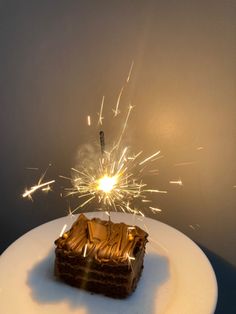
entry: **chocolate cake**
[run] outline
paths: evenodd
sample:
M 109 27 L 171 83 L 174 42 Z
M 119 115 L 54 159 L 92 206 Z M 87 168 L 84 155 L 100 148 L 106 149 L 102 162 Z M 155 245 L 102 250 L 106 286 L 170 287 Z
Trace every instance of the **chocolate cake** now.
M 124 298 L 131 294 L 135 289 L 142 272 L 145 249 L 148 234 L 140 228 L 136 226 L 130 226 L 123 223 L 114 223 L 110 221 L 106 221 L 96 218 L 89 220 L 85 215 L 81 214 L 68 231 L 55 241 L 56 247 L 55 251 L 56 255 L 55 264 L 55 275 L 69 284 L 92 292 L 101 293 L 108 296 L 116 298 Z

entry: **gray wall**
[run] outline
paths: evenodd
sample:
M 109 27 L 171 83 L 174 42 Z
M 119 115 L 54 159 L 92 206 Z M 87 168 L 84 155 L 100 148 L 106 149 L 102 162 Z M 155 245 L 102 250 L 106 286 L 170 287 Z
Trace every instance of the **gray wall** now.
M 158 162 L 160 175 L 145 179 L 152 185 L 169 191 L 168 195 L 158 195 L 153 199 L 157 207 L 164 209 L 155 218 L 174 226 L 206 248 L 236 266 L 235 239 L 236 171 L 235 152 L 236 147 L 235 64 L 236 42 L 235 38 L 236 14 L 235 1 L 206 1 L 0 1 L 0 91 L 1 187 L 0 246 L 2 250 L 24 232 L 46 221 L 65 215 L 68 204 L 66 200 L 57 197 L 63 182 L 59 182 L 48 196 L 36 194 L 32 203 L 20 197 L 26 185 L 32 185 L 41 173 L 25 167 L 37 167 L 43 171 L 50 162 L 54 163 L 47 175 L 48 180 L 60 174 L 68 175 L 70 167 L 74 165 L 77 150 L 80 145 L 97 140 L 95 132 L 90 132 L 86 126 L 86 114 L 96 117 L 102 96 L 106 96 L 106 110 L 113 108 L 120 88 L 125 80 L 132 58 L 135 62 L 131 81 L 122 100 L 125 109 L 129 101 L 136 106 L 128 125 L 128 141 L 135 151 L 143 148 L 148 154 L 160 149 L 165 157 Z M 105 123 L 107 141 L 117 132 L 108 118 Z M 181 177 L 184 186 L 169 185 L 169 181 Z

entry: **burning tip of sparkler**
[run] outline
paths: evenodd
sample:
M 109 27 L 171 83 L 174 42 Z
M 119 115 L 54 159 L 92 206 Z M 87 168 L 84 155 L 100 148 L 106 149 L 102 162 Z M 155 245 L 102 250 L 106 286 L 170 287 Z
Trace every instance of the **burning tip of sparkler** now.
M 97 190 L 101 191 L 105 193 L 107 193 L 111 192 L 116 185 L 118 178 L 117 176 L 110 177 L 106 175 L 105 176 L 99 179 L 98 181 Z

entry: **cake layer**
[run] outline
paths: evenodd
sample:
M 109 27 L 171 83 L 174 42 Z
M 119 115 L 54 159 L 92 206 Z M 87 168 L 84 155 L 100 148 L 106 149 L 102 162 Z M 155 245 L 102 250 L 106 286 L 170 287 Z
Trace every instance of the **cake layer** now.
M 92 280 L 105 280 L 110 283 L 116 282 L 118 284 L 126 284 L 130 282 L 138 271 L 142 266 L 143 262 L 143 257 L 144 253 L 143 251 L 137 260 L 131 262 L 129 268 L 125 272 L 121 273 L 113 270 L 113 272 L 104 272 L 103 267 L 100 267 L 100 270 L 94 269 L 93 264 L 88 264 L 87 267 L 81 266 L 80 264 L 72 265 L 68 262 L 62 262 L 56 258 L 55 264 L 55 268 L 57 271 L 57 275 L 60 275 L 60 273 L 69 274 L 75 277 L 83 277 Z
M 75 276 L 70 273 L 66 273 L 58 271 L 55 265 L 55 272 L 57 276 L 70 285 L 92 292 L 103 294 L 110 297 L 117 298 L 126 298 L 136 289 L 137 283 L 142 273 L 143 267 L 141 267 L 139 271 L 133 279 L 129 282 L 124 284 L 119 283 L 117 279 L 111 281 L 103 280 L 105 279 L 99 280 L 92 280 L 86 276 Z

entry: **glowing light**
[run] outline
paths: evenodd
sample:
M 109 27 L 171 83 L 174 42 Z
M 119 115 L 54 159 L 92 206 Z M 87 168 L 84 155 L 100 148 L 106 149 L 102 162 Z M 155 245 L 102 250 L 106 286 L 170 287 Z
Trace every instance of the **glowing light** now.
M 116 146 L 114 147 L 118 148 L 122 139 L 124 133 L 126 129 L 129 118 L 131 111 L 131 110 L 135 107 L 130 104 L 128 108 L 128 112 L 126 118 L 123 129 L 122 130 L 121 134 Z
M 188 161 L 184 162 L 177 163 L 173 166 L 179 167 L 177 166 L 184 166 L 196 164 L 196 161 Z
M 162 210 L 158 208 L 152 207 L 150 206 L 149 208 L 154 212 L 161 212 Z
M 98 180 L 98 184 L 97 189 L 106 193 L 109 193 L 115 186 L 117 182 L 117 178 L 116 176 L 110 177 L 105 175 L 105 176 Z
M 157 151 L 157 152 L 150 156 L 145 159 L 138 164 L 141 165 L 152 159 L 156 156 L 160 154 L 160 151 Z
M 118 98 L 116 103 L 116 107 L 117 108 L 113 109 L 114 117 L 116 117 L 120 112 L 119 107 L 120 101 L 123 91 L 124 87 L 122 87 L 118 96 Z
M 91 118 L 89 114 L 87 117 L 87 122 L 88 126 L 91 126 Z
M 102 115 L 103 113 L 103 109 L 105 97 L 103 95 L 102 99 L 101 106 L 99 114 L 98 126 L 99 124 L 102 125 L 102 122 L 104 118 Z
M 168 182 L 171 184 L 173 184 L 183 186 L 182 180 L 180 178 L 179 180 L 174 180 Z
M 132 71 L 134 65 L 134 61 L 132 61 L 129 71 L 126 82 L 128 83 L 130 79 Z
M 131 260 L 135 260 L 135 257 L 130 256 L 127 252 L 127 258 L 129 261 L 130 263 Z
M 32 195 L 35 191 L 40 189 L 45 186 L 49 186 L 51 184 L 55 182 L 55 180 L 53 180 L 40 184 L 33 186 L 28 190 L 26 189 L 27 190 L 23 193 L 22 197 L 23 195 L 23 198 L 28 197 L 32 199 Z M 47 189 L 48 191 L 48 188 Z
M 63 235 L 67 227 L 67 224 L 65 224 L 62 229 L 60 233 L 60 237 Z
M 86 243 L 84 247 L 83 257 L 86 257 L 87 250 L 88 244 Z
M 142 202 L 146 197 L 146 193 L 168 193 L 165 191 L 160 191 L 156 189 L 146 189 L 146 186 L 139 177 L 139 166 L 138 157 L 140 157 L 141 153 L 129 156 L 129 150 L 126 146 L 123 150 L 118 150 L 117 145 L 115 145 L 110 152 L 105 151 L 96 161 L 91 162 L 88 167 L 71 168 L 73 172 L 71 177 L 72 187 L 66 189 L 66 196 L 76 196 L 79 198 L 85 198 L 85 201 L 74 209 L 72 213 L 78 209 L 83 207 L 87 204 L 96 201 L 104 211 L 106 210 L 110 211 L 111 210 L 127 212 L 141 215 L 145 214 L 131 207 L 132 203 Z
M 149 188 L 146 183 L 143 183 L 141 173 L 143 174 L 145 170 L 150 173 L 158 173 L 157 169 L 150 169 L 148 162 L 154 164 L 154 161 L 162 157 L 158 151 L 146 158 L 141 158 L 142 151 L 130 154 L 128 147 L 122 147 L 122 141 L 127 127 L 131 112 L 135 106 L 129 104 L 128 108 L 122 128 L 117 140 L 111 147 L 105 144 L 104 132 L 100 129 L 100 140 L 101 152 L 93 150 L 91 155 L 88 156 L 84 155 L 80 164 L 76 168 L 71 168 L 72 172 L 72 177 L 59 176 L 71 182 L 71 186 L 64 189 L 64 196 L 75 197 L 79 200 L 77 205 L 74 209 L 69 208 L 69 215 L 73 218 L 73 213 L 78 210 L 89 204 L 93 204 L 97 205 L 97 209 L 102 210 L 109 215 L 111 210 L 126 212 L 143 216 L 145 209 L 154 212 L 158 212 L 162 210 L 151 206 L 150 193 L 167 193 L 167 191 L 162 191 L 155 188 Z M 37 184 L 33 186 L 23 194 L 23 197 L 28 197 L 32 200 L 32 195 L 36 190 L 40 189 L 46 192 L 51 190 L 51 186 L 55 181 L 42 182 L 46 172 L 45 172 Z M 115 109 L 112 109 L 115 118 L 120 112 L 120 102 L 123 94 L 124 86 L 122 86 L 118 96 Z M 98 127 L 102 126 L 104 117 L 104 102 L 105 98 L 103 95 L 100 110 L 98 114 Z M 126 81 L 127 84 L 130 79 L 134 63 L 133 60 Z M 88 126 L 91 126 L 92 117 L 88 114 L 87 119 Z M 84 255 L 86 255 L 87 246 L 85 244 Z M 139 206 L 140 202 L 142 211 L 138 210 Z M 170 183 L 177 183 L 177 181 L 170 181 Z M 132 256 L 128 259 L 134 259 Z

